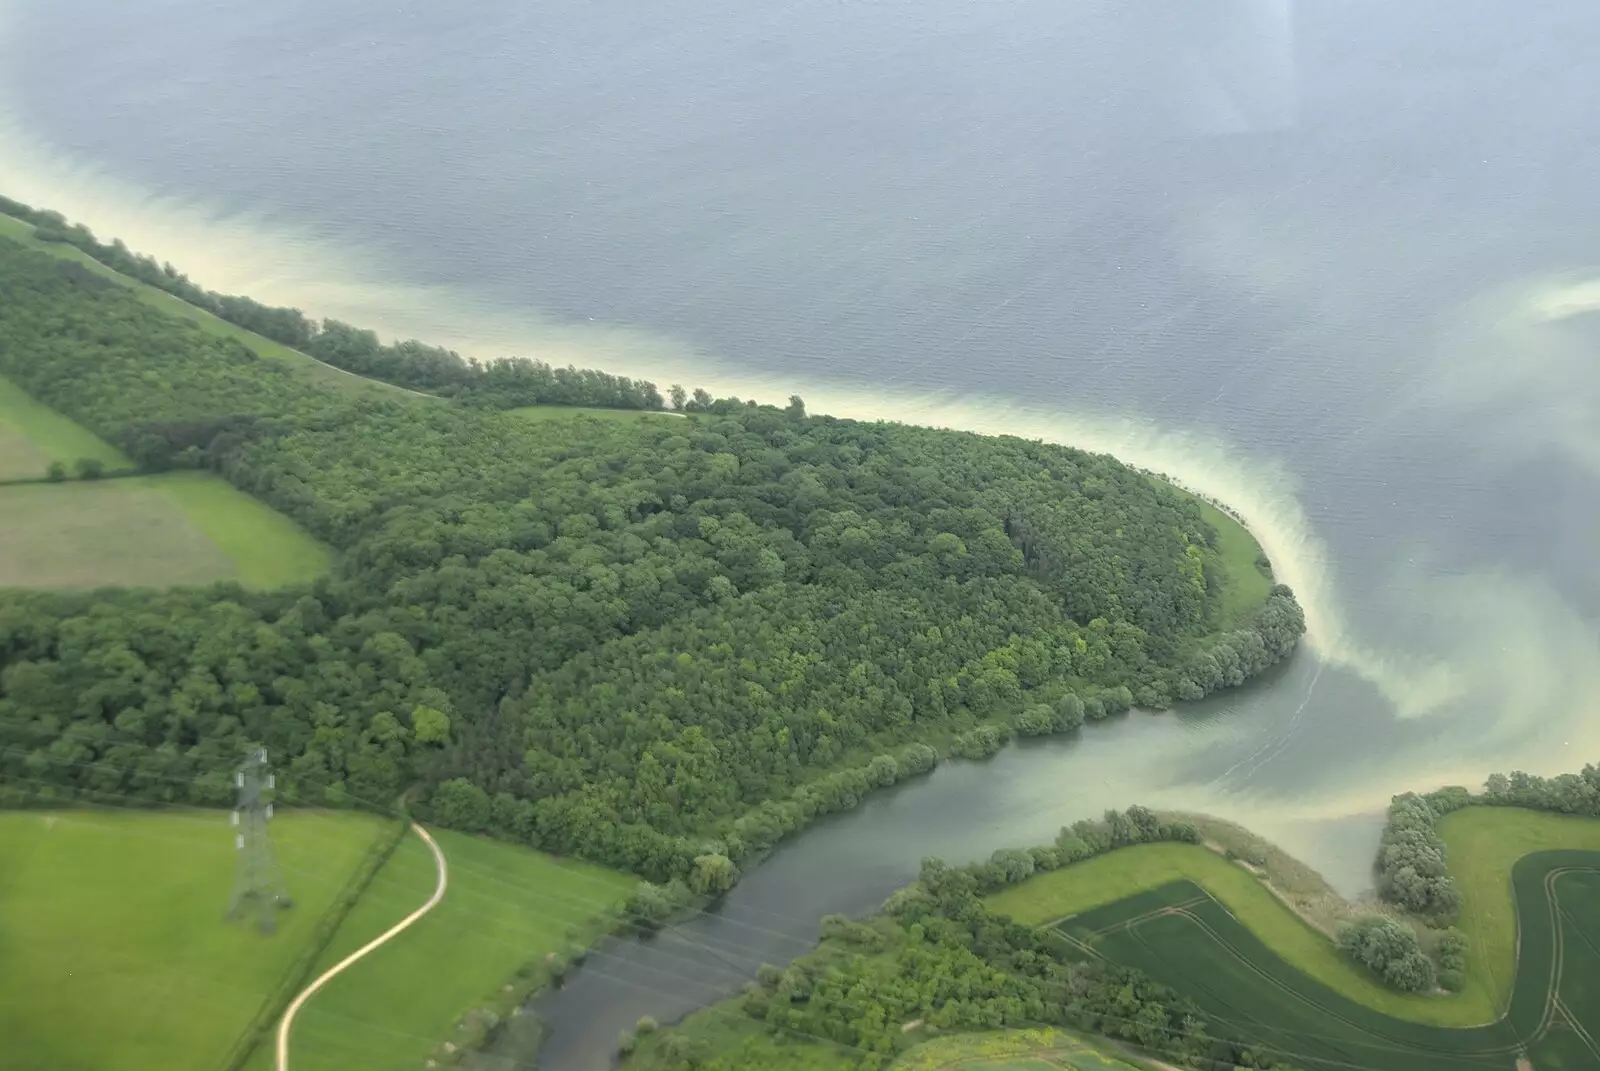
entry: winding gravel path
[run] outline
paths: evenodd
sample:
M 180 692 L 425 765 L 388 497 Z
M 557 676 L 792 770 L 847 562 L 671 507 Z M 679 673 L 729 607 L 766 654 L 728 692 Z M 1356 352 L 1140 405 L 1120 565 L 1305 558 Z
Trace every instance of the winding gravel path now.
M 297 995 L 286 1011 L 279 1025 L 276 1040 L 276 1071 L 289 1071 L 288 1050 L 290 1035 L 296 1015 L 311 997 L 336 976 L 411 926 L 436 906 L 444 897 L 448 882 L 448 869 L 444 855 L 431 835 L 418 824 L 413 822 L 410 828 L 419 835 L 433 853 L 437 869 L 437 885 L 430 898 L 417 909 L 388 930 L 352 953 L 319 976 Z

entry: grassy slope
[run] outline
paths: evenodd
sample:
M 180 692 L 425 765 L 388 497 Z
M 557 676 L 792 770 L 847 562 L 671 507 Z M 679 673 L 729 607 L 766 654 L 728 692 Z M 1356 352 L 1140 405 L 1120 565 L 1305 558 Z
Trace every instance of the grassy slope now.
M 62 461 L 70 470 L 74 461 L 83 458 L 99 459 L 108 469 L 129 468 L 132 464 L 122 453 L 87 430 L 36 400 L 6 378 L 0 376 L 0 479 L 43 477 L 50 461 Z
M 224 922 L 236 856 L 226 812 L 71 812 L 0 813 L 0 1025 L 6 1068 L 28 1069 L 111 1068 L 133 1071 L 215 1066 L 282 975 L 378 831 L 378 823 L 364 816 L 282 813 L 273 824 L 274 843 L 296 905 L 273 936 Z
M 1223 628 L 1232 628 L 1246 624 L 1267 598 L 1274 579 L 1256 565 L 1261 548 L 1245 527 L 1232 517 L 1209 503 L 1201 501 L 1200 506 L 1204 519 L 1219 531 L 1219 541 L 1212 560 L 1221 563 L 1227 578 L 1218 608 L 1218 623 Z
M 65 243 L 41 242 L 32 237 L 34 228 L 25 222 L 0 214 L 0 235 L 58 258 L 76 261 L 99 274 L 129 287 L 146 303 L 168 314 L 181 317 L 197 324 L 209 334 L 239 340 L 264 358 L 296 365 L 314 381 L 340 391 L 361 393 L 374 392 L 381 394 L 412 393 L 391 385 L 344 372 L 303 353 L 229 323 L 168 293 L 117 272 Z
M 450 866 L 450 888 L 439 906 L 411 929 L 338 978 L 309 1002 L 297 1021 L 292 1049 L 296 1071 L 335 1071 L 420 1066 L 434 1046 L 452 1036 L 453 1027 L 465 1012 L 485 1001 L 524 964 L 577 942 L 587 945 L 599 934 L 598 918 L 609 906 L 621 904 L 638 879 L 590 865 L 555 859 L 522 847 L 440 830 L 435 834 Z M 433 857 L 414 835 L 404 841 L 348 917 L 318 966 L 319 972 L 392 925 L 424 901 L 435 887 Z M 270 1068 L 268 1053 L 257 1050 L 251 1068 Z
M 1509 999 L 1515 975 L 1517 925 L 1510 877 L 1512 865 L 1522 856 L 1535 851 L 1568 848 L 1600 851 L 1600 820 L 1509 808 L 1474 807 L 1448 815 L 1438 827 L 1447 847 L 1449 864 L 1463 894 L 1463 908 L 1458 926 L 1470 940 L 1466 986 L 1461 994 L 1501 1009 Z
M 1329 939 L 1289 910 L 1247 871 L 1204 848 L 1162 843 L 1124 849 L 1032 879 L 989 898 L 989 907 L 1032 926 L 1077 914 L 1174 881 L 1189 880 L 1201 885 L 1263 942 L 1290 965 L 1353 1001 L 1399 1018 L 1436 1025 L 1463 1026 L 1493 1021 L 1499 1011 L 1488 993 L 1480 989 L 1449 998 L 1414 996 L 1391 991 L 1342 957 Z
M 550 405 L 536 405 L 506 410 L 512 415 L 532 420 L 572 419 L 580 416 L 616 420 L 627 420 L 645 418 L 682 419 L 682 415 L 652 410 L 614 409 Z

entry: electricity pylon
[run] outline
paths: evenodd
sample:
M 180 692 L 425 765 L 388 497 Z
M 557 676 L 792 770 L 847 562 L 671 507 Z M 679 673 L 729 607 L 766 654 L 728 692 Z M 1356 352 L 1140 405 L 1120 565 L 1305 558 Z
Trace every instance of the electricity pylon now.
M 262 933 L 275 931 L 277 911 L 292 906 L 272 849 L 268 826 L 272 814 L 271 791 L 275 785 L 275 778 L 268 768 L 265 748 L 251 752 L 235 775 L 239 797 L 237 807 L 232 816 L 238 857 L 235 882 L 228 911 L 228 919 L 235 920 L 255 915 Z

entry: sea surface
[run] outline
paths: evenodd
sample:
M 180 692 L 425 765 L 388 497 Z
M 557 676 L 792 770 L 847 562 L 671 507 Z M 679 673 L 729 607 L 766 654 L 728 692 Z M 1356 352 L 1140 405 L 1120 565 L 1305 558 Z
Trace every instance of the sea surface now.
M 933 852 L 958 860 L 1047 839 L 1062 822 L 1134 802 L 1212 811 L 1274 836 L 1352 895 L 1365 889 L 1382 808 L 1392 793 L 1519 767 L 1548 774 L 1600 758 L 1600 171 L 1600 6 L 1586 0 L 1213 0 L 1012 0 L 655 0 L 478 0 L 469 6 L 382 0 L 0 0 L 0 193 L 52 207 L 177 264 L 202 282 L 493 357 L 519 353 L 780 402 L 800 392 L 812 410 L 1030 435 L 1113 452 L 1227 502 L 1248 522 L 1309 611 L 1308 644 L 1268 680 L 1165 716 L 1136 713 L 1073 738 L 1013 747 L 987 763 L 953 763 L 802 834 L 745 878 L 724 907 L 649 943 L 612 941 L 541 1007 L 553 1023 L 543 1067 L 606 1067 L 618 1032 L 644 1013 L 667 1021 L 806 949 L 824 912 L 869 910 Z

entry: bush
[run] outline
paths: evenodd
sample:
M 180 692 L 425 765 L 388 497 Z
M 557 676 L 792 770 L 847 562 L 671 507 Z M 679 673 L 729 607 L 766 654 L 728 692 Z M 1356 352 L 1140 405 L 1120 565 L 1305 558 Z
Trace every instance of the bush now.
M 1006 735 L 999 727 L 992 725 L 981 725 L 974 729 L 957 736 L 952 745 L 952 752 L 955 756 L 971 759 L 981 759 L 997 753 L 1006 742 Z
M 1014 728 L 1019 736 L 1037 736 L 1046 735 L 1057 731 L 1057 713 L 1051 707 L 1040 704 L 1028 707 L 1015 719 Z
M 697 893 L 714 896 L 727 892 L 737 883 L 739 875 L 737 868 L 728 857 L 719 853 L 712 853 L 695 857 L 689 879 L 689 885 Z
M 104 474 L 104 464 L 99 459 L 91 458 L 83 458 L 76 461 L 74 465 L 75 472 L 80 480 L 99 480 Z
M 52 461 L 48 467 L 46 477 L 50 482 L 63 482 L 67 477 L 68 473 L 65 465 L 59 461 Z
M 674 914 L 686 906 L 692 899 L 691 891 L 683 882 L 676 880 L 666 885 L 658 885 L 642 881 L 630 896 L 624 909 L 639 928 L 646 930 L 654 930 L 665 924 Z
M 1434 965 L 1423 952 L 1415 932 L 1411 927 L 1387 917 L 1370 916 L 1347 925 L 1340 930 L 1337 941 L 1340 950 L 1381 978 L 1389 987 L 1406 992 L 1424 992 L 1434 988 L 1436 981 Z

